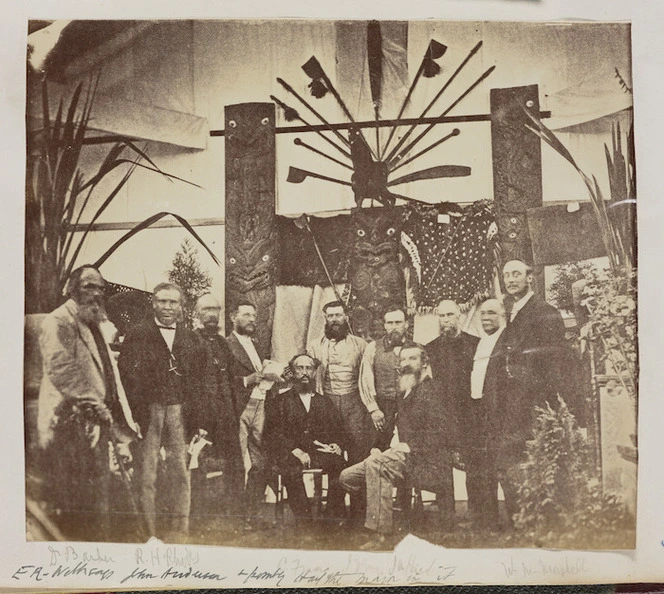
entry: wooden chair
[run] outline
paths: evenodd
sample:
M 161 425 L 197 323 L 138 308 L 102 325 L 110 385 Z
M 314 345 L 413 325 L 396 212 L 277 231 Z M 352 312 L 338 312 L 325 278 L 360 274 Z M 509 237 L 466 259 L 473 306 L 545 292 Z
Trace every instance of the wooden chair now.
M 314 487 L 312 500 L 313 502 L 313 518 L 316 519 L 322 515 L 322 508 L 325 501 L 325 496 L 323 486 L 323 476 L 328 475 L 323 469 L 317 468 L 308 468 L 302 470 L 302 476 L 309 475 L 313 476 Z M 284 493 L 286 490 L 283 481 L 281 473 L 277 473 L 277 485 L 275 509 L 275 515 L 279 522 L 283 524 L 285 498 Z

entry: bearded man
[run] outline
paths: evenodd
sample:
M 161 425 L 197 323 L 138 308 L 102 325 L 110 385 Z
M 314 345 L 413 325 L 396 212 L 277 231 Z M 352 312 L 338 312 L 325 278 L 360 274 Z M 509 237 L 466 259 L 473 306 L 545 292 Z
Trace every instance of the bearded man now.
M 43 363 L 43 377 L 40 389 L 38 426 L 41 446 L 46 449 L 47 459 L 45 483 L 48 496 L 60 513 L 65 534 L 73 540 L 107 540 L 110 536 L 111 462 L 116 454 L 128 460 L 130 456 L 127 446 L 130 440 L 138 435 L 138 426 L 134 423 L 113 357 L 100 329 L 100 323 L 106 321 L 104 306 L 105 281 L 97 269 L 87 265 L 73 270 L 68 283 L 68 300 L 44 318 L 40 336 L 40 346 Z
M 421 345 L 408 345 L 401 348 L 399 364 L 400 374 L 400 397 L 397 405 L 396 428 L 391 447 L 383 452 L 374 447 L 367 459 L 342 471 L 340 478 L 341 485 L 348 493 L 357 495 L 364 494 L 366 502 L 365 528 L 379 535 L 380 542 L 393 530 L 393 488 L 407 482 L 415 487 L 436 493 L 445 488 L 441 481 L 440 465 L 443 451 L 456 439 L 453 423 L 449 423 L 441 413 L 440 405 L 432 379 L 427 352 Z
M 398 368 L 400 351 L 404 346 L 415 344 L 407 337 L 408 325 L 404 309 L 396 305 L 385 312 L 383 318 L 385 333 L 383 338 L 368 344 L 364 352 L 360 368 L 359 388 L 362 401 L 370 415 L 378 435 L 375 445 L 381 450 L 388 449 L 394 430 L 396 407 L 396 400 L 399 389 L 399 377 Z
M 315 375 L 318 361 L 306 354 L 294 356 L 289 365 L 292 375 L 292 389 L 278 396 L 275 401 L 271 418 L 270 449 L 282 474 L 288 495 L 288 502 L 299 526 L 305 526 L 311 521 L 311 512 L 303 481 L 302 469 L 319 468 L 328 474 L 328 489 L 326 515 L 331 519 L 343 517 L 345 493 L 338 483 L 339 474 L 345 465 L 341 447 L 341 422 L 336 408 L 330 398 L 315 391 Z
M 207 400 L 201 402 L 196 413 L 196 425 L 208 432 L 206 438 L 211 444 L 205 453 L 201 467 L 206 472 L 223 470 L 226 496 L 222 500 L 216 493 L 213 510 L 218 512 L 225 503 L 228 513 L 235 513 L 239 511 L 237 507 L 241 501 L 241 495 L 244 488 L 244 473 L 239 438 L 239 416 L 235 410 L 230 374 L 231 354 L 226 339 L 221 335 L 219 325 L 221 310 L 221 304 L 211 293 L 205 293 L 196 300 L 195 313 L 200 326 L 195 332 L 199 336 L 208 356 L 207 371 L 204 380 L 209 387 L 206 391 Z M 191 493 L 197 497 L 192 503 L 198 503 L 200 493 Z M 198 477 L 192 473 L 192 480 Z
M 326 304 L 323 308 L 325 320 L 324 336 L 310 344 L 307 349 L 308 354 L 321 362 L 317 372 L 317 391 L 331 399 L 338 411 L 342 421 L 343 439 L 348 456 L 348 462 L 353 464 L 364 459 L 371 448 L 373 437 L 373 432 L 370 419 L 366 409 L 361 400 L 358 386 L 361 360 L 367 343 L 361 338 L 351 334 L 345 307 L 341 301 L 334 301 Z

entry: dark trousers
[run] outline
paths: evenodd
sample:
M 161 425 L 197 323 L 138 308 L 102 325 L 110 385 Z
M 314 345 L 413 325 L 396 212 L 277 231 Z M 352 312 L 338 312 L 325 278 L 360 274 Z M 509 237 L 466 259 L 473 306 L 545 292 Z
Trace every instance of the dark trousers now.
M 441 470 L 437 481 L 438 483 L 433 491 L 436 493 L 436 501 L 438 506 L 442 527 L 446 529 L 451 527 L 455 521 L 455 502 L 453 472 L 453 455 L 451 451 L 445 450 L 441 456 Z
M 376 446 L 383 451 L 388 449 L 393 436 L 395 426 L 396 402 L 394 399 L 386 399 L 379 396 L 376 397 L 376 402 L 384 415 L 384 427 L 377 437 Z
M 464 454 L 464 458 L 466 469 L 466 486 L 468 497 L 468 510 L 473 521 L 478 527 L 490 529 L 495 528 L 498 523 L 498 506 L 497 491 L 498 481 L 495 467 L 491 453 L 482 448 L 468 448 Z
M 339 483 L 339 474 L 345 466 L 345 462 L 341 456 L 315 451 L 308 452 L 311 459 L 311 468 L 321 468 L 328 476 L 328 489 L 326 513 L 329 518 L 337 518 L 342 519 L 344 515 L 344 499 L 345 493 Z M 312 516 L 310 505 L 306 492 L 302 474 L 303 467 L 299 459 L 291 454 L 279 465 L 288 496 L 288 502 L 297 520 L 308 519 Z

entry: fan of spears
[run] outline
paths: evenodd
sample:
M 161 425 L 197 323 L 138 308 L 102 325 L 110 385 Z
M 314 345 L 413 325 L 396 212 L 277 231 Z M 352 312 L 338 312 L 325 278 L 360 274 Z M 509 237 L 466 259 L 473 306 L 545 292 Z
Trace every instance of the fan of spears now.
M 330 123 L 313 105 L 281 77 L 276 80 L 290 97 L 285 101 L 273 95 L 269 96 L 283 111 L 286 121 L 302 123 L 296 130 L 315 133 L 326 142 L 327 151 L 311 146 L 298 137 L 294 138 L 294 144 L 310 151 L 350 171 L 350 179 L 342 179 L 290 166 L 287 182 L 302 183 L 308 178 L 315 178 L 352 188 L 357 207 L 361 208 L 365 199 L 374 200 L 385 206 L 394 206 L 397 199 L 426 203 L 422 200 L 402 195 L 394 191 L 399 185 L 422 180 L 469 176 L 472 168 L 461 165 L 440 165 L 400 175 L 398 171 L 460 133 L 456 127 L 449 134 L 427 145 L 422 143 L 436 125 L 446 121 L 446 116 L 483 82 L 496 67 L 492 65 L 436 116 L 429 115 L 450 86 L 481 48 L 482 42 L 478 42 L 449 76 L 440 89 L 425 107 L 418 118 L 402 119 L 421 78 L 433 78 L 443 71 L 438 62 L 446 54 L 447 47 L 434 39 L 430 41 L 414 78 L 394 120 L 381 119 L 383 75 L 383 56 L 380 23 L 373 21 L 368 23 L 367 52 L 371 99 L 374 113 L 374 121 L 357 122 L 318 59 L 313 55 L 301 68 L 311 80 L 309 87 L 315 101 L 331 94 L 347 119 L 345 123 Z M 379 128 L 391 128 L 386 142 L 381 142 Z M 293 105 L 293 100 L 308 111 L 303 116 Z M 296 131 L 294 127 L 286 127 L 283 131 Z M 375 136 L 370 133 L 372 127 L 375 131 Z M 317 121 L 313 124 L 310 115 Z

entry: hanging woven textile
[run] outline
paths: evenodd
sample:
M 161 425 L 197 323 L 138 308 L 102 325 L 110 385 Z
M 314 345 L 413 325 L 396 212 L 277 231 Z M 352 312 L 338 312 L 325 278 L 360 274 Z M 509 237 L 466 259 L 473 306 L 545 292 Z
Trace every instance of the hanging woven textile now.
M 458 303 L 463 310 L 467 310 L 480 300 L 492 294 L 495 271 L 497 243 L 497 229 L 491 203 L 487 201 L 478 201 L 464 208 L 452 209 L 447 204 L 427 206 L 415 205 L 406 207 L 405 220 L 403 231 L 410 238 L 410 259 L 417 259 L 420 270 L 420 281 L 417 293 L 417 309 L 422 312 L 430 311 L 443 299 L 451 299 Z

